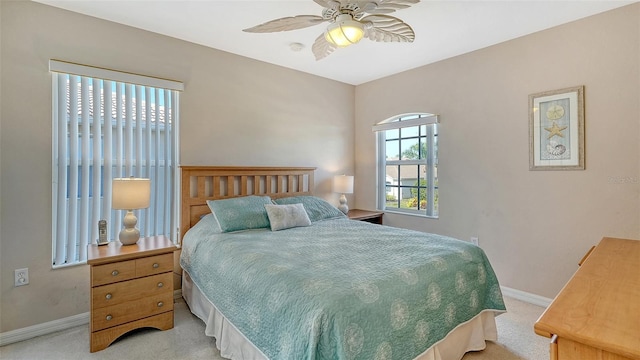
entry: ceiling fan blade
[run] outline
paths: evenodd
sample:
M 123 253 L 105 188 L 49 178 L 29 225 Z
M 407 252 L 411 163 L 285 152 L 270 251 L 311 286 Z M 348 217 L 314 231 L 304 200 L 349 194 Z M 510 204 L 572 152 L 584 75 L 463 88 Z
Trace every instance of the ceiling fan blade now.
M 361 5 L 362 11 L 371 14 L 386 14 L 410 7 L 413 4 L 420 2 L 420 0 L 379 0 L 377 1 L 368 1 L 364 4 Z
M 325 21 L 327 21 L 320 16 L 310 15 L 300 15 L 292 17 L 288 17 L 277 19 L 243 30 L 245 32 L 260 33 L 264 33 L 286 31 L 300 29 L 316 25 Z
M 415 34 L 412 28 L 401 20 L 392 16 L 382 15 L 371 15 L 363 18 L 361 21 L 365 26 L 365 32 L 364 36 L 374 41 L 381 42 L 413 42 L 415 38 Z
M 326 40 L 324 34 L 321 34 L 315 41 L 312 47 L 312 51 L 317 61 L 322 59 L 334 52 L 337 47 Z
M 323 7 L 326 8 L 338 10 L 340 7 L 340 3 L 339 1 L 329 0 L 313 0 L 314 2 Z
M 373 9 L 369 11 L 366 11 L 366 13 L 371 14 L 387 14 L 395 12 L 395 10 L 391 9 Z
M 405 5 L 409 6 L 420 2 L 420 0 L 378 0 L 378 5 L 383 7 L 386 6 L 401 5 Z

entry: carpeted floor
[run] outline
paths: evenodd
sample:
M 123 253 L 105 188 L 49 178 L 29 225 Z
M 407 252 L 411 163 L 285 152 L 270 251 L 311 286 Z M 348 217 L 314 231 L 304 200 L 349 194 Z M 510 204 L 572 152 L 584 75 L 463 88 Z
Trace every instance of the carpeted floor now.
M 165 332 L 152 329 L 144 329 L 132 332 L 122 337 L 105 350 L 94 353 L 89 353 L 89 334 L 88 325 L 81 326 L 21 342 L 0 347 L 0 359 L 5 360 L 31 359 L 36 360 L 64 360 L 81 359 L 126 360 L 130 359 L 141 360 L 149 359 L 156 360 L 193 359 L 223 360 L 215 347 L 214 339 L 204 335 L 204 323 L 191 314 L 183 301 L 178 301 L 175 305 L 175 327 Z M 542 312 L 544 308 L 505 297 L 508 312 L 499 316 L 497 320 L 499 338 L 497 343 L 489 343 L 484 351 L 467 353 L 462 360 L 539 360 L 548 359 L 548 340 L 534 334 L 533 325 Z

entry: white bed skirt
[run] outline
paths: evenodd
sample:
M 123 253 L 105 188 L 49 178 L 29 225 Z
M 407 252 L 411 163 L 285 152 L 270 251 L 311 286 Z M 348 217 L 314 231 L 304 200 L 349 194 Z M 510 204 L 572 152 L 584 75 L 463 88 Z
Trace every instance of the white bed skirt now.
M 182 283 L 182 294 L 192 313 L 205 322 L 205 335 L 215 337 L 217 347 L 223 357 L 234 360 L 267 360 L 269 359 L 247 339 L 225 318 L 192 281 L 188 273 L 183 270 Z M 460 325 L 453 330 L 442 340 L 432 346 L 414 360 L 460 360 L 466 352 L 483 350 L 486 346 L 485 340 L 497 341 L 497 332 L 495 317 L 503 311 L 485 310 L 472 319 Z

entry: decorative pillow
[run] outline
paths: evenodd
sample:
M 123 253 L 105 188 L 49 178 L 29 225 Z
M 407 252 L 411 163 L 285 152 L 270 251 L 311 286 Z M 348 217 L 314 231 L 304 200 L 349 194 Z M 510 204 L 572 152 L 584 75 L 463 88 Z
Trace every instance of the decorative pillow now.
M 206 213 L 208 214 L 203 214 L 200 218 L 200 220 L 193 226 L 199 226 L 207 228 L 209 230 L 214 233 L 221 233 L 222 231 L 217 220 L 213 214 L 211 213 Z
M 270 204 L 264 205 L 265 209 L 266 209 L 272 231 L 274 231 L 296 227 L 309 226 L 311 222 L 304 207 L 300 202 L 295 204 L 279 205 L 274 205 Z
M 269 227 L 269 220 L 264 205 L 271 204 L 271 199 L 267 196 L 246 196 L 242 197 L 219 200 L 208 200 L 207 204 L 216 218 L 222 232 L 229 232 L 248 229 L 265 228 Z
M 311 221 L 315 222 L 320 220 L 343 217 L 347 216 L 334 206 L 319 197 L 311 196 L 296 196 L 294 197 L 289 197 L 276 199 L 273 201 L 277 204 L 292 204 L 299 203 L 303 205 Z

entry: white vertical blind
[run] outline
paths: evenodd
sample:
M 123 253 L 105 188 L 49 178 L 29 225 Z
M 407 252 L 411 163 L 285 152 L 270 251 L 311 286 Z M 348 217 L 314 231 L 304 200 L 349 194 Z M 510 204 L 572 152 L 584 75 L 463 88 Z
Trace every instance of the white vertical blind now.
M 92 129 L 94 130 L 93 139 L 103 139 L 103 133 L 102 128 L 104 121 L 103 114 L 99 113 L 93 115 Z M 102 171 L 96 171 L 94 170 L 92 174 L 92 180 L 93 184 L 92 189 L 92 194 L 101 194 L 101 181 Z M 92 164 L 102 164 L 102 155 L 101 142 L 97 141 L 93 141 L 93 153 Z M 93 201 L 91 215 L 90 224 L 96 224 L 100 219 L 99 214 L 101 214 L 101 205 L 105 202 Z M 92 82 L 93 95 L 93 99 L 100 99 L 100 81 L 94 78 Z M 89 239 L 98 239 L 98 230 L 97 226 L 92 226 Z M 83 244 L 82 248 L 86 249 L 86 244 Z M 104 142 L 106 146 L 106 139 Z
M 109 81 L 104 81 L 104 100 L 103 127 L 104 152 L 102 159 L 104 170 L 103 178 L 108 179 L 116 178 L 113 175 L 114 160 L 113 145 L 113 131 L 112 122 L 108 121 L 104 121 L 104 119 L 111 119 L 114 110 L 112 100 L 113 102 L 113 82 Z M 101 214 L 106 214 L 105 219 L 108 224 L 112 223 L 112 213 L 110 210 L 111 204 L 106 201 L 102 201 Z M 107 182 L 103 184 L 103 197 L 107 199 L 111 199 L 112 193 L 112 182 Z
M 77 244 L 79 244 L 78 249 L 80 259 L 86 259 L 86 246 L 88 242 L 87 237 L 90 236 L 88 229 L 89 227 L 89 193 L 91 162 L 90 151 L 91 131 L 89 114 L 91 102 L 83 99 L 90 99 L 90 88 L 89 83 L 92 79 L 85 77 L 81 77 L 81 94 L 83 100 L 81 102 L 81 134 L 80 138 L 81 146 L 80 156 L 81 170 L 81 175 L 79 181 L 81 188 L 80 196 L 79 221 L 80 230 L 78 234 Z
M 117 81 L 104 80 L 87 71 L 92 67 L 80 66 L 76 68 L 63 62 L 65 70 L 74 70 L 64 73 L 55 71 L 61 63 L 53 61 L 49 64 L 53 72 L 53 202 L 53 267 L 59 267 L 86 262 L 88 244 L 95 243 L 98 236 L 97 222 L 102 219 L 107 220 L 109 239 L 114 242 L 122 225 L 123 212 L 111 209 L 112 178 L 130 176 L 150 178 L 152 185 L 151 206 L 147 209 L 138 210 L 138 223 L 142 236 L 165 235 L 177 242 L 177 208 L 175 199 L 177 154 L 178 91 Z
M 55 121 L 53 128 L 54 130 L 52 143 L 54 144 L 53 157 L 52 163 L 54 164 L 53 173 L 54 181 L 57 180 L 57 187 L 55 182 L 52 195 L 53 205 L 53 214 L 63 213 L 68 211 L 66 191 L 66 186 L 68 182 L 67 165 L 67 161 L 58 161 L 58 154 L 66 154 L 68 149 L 68 141 L 58 141 L 58 134 L 63 134 L 67 133 L 67 123 L 63 121 L 59 121 L 56 126 Z M 67 228 L 66 224 L 58 224 L 57 217 L 53 222 L 53 239 L 62 239 L 67 239 Z M 53 102 L 54 114 L 54 118 L 64 118 L 68 117 L 66 104 L 59 104 L 55 96 Z M 66 91 L 66 83 L 62 81 L 58 81 L 58 76 L 54 73 L 54 94 L 64 94 Z M 57 242 L 54 240 L 54 244 L 53 249 L 56 254 L 62 254 L 66 252 L 66 247 L 67 241 L 62 240 Z M 54 257 L 54 261 L 61 260 Z
M 70 111 L 69 130 L 68 128 L 70 146 L 68 150 L 69 170 L 68 208 L 69 208 L 67 220 L 68 224 L 66 231 L 68 237 L 66 249 L 69 255 L 63 256 L 62 261 L 66 261 L 67 258 L 76 259 L 77 246 L 68 246 L 68 244 L 77 244 L 77 237 L 78 233 L 77 229 L 78 197 L 79 199 L 78 188 L 78 140 L 79 136 L 78 131 L 78 101 L 69 102 Z M 74 76 L 69 79 L 70 94 L 78 94 L 78 78 Z M 65 225 L 64 216 L 60 215 L 59 221 L 61 226 Z M 65 133 L 60 133 L 58 141 L 66 141 L 63 137 Z M 65 197 L 64 194 L 59 194 L 59 198 L 64 201 Z M 66 154 L 59 154 L 57 161 L 60 161 L 60 157 L 64 157 Z M 66 108 L 66 103 L 58 105 Z M 67 94 L 66 98 L 69 98 Z

